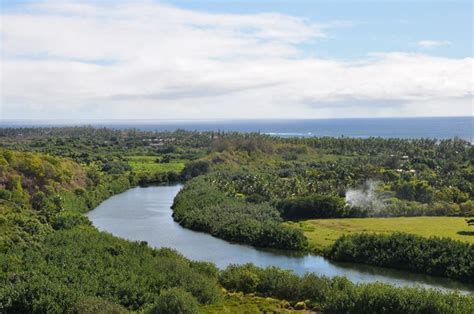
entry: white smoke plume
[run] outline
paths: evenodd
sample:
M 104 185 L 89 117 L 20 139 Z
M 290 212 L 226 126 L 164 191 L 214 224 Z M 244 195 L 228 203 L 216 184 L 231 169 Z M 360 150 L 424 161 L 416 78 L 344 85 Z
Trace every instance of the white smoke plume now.
M 355 207 L 370 211 L 374 214 L 383 210 L 385 206 L 384 200 L 378 191 L 378 187 L 381 182 L 375 181 L 370 180 L 365 182 L 363 186 L 359 189 L 347 189 L 345 197 L 347 205 L 351 207 Z

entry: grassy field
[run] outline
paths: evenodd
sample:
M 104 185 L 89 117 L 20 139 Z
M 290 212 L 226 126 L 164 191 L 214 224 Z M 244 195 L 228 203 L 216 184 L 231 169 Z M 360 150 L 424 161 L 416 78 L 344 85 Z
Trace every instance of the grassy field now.
M 180 161 L 172 161 L 168 163 L 157 163 L 156 160 L 160 158 L 156 156 L 132 156 L 127 158 L 129 164 L 135 172 L 146 172 L 150 173 L 165 172 L 169 172 L 171 171 L 176 172 L 180 172 L 184 167 L 184 162 Z
M 230 313 L 302 313 L 303 311 L 294 310 L 290 308 L 288 302 L 271 298 L 266 298 L 249 295 L 245 295 L 241 293 L 227 293 L 224 300 L 216 304 L 203 306 L 199 311 L 199 313 L 213 314 Z
M 330 245 L 339 237 L 344 234 L 354 233 L 369 232 L 387 234 L 395 232 L 402 232 L 414 234 L 426 237 L 434 236 L 447 237 L 462 241 L 469 242 L 474 244 L 474 227 L 469 227 L 464 218 L 460 217 L 399 217 L 395 218 L 364 218 L 342 219 L 321 219 L 287 223 L 290 225 L 302 229 L 305 235 L 308 239 L 312 250 L 318 251 Z

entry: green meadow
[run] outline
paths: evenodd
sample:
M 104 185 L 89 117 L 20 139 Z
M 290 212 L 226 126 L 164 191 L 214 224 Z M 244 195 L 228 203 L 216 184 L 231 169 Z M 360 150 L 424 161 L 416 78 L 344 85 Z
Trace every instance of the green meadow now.
M 435 236 L 452 238 L 452 239 L 474 244 L 474 230 L 467 225 L 465 218 L 461 217 L 398 217 L 394 218 L 353 218 L 331 219 L 316 219 L 297 222 L 288 222 L 287 224 L 302 230 L 308 239 L 311 250 L 319 251 L 331 245 L 336 239 L 345 234 L 366 232 L 366 233 L 389 234 L 396 232 L 402 232 L 427 237 Z
M 138 172 L 154 173 L 173 172 L 179 173 L 184 167 L 184 162 L 180 160 L 172 160 L 169 162 L 162 162 L 161 157 L 155 156 L 129 156 L 128 159 L 128 164 L 132 167 L 133 171 Z

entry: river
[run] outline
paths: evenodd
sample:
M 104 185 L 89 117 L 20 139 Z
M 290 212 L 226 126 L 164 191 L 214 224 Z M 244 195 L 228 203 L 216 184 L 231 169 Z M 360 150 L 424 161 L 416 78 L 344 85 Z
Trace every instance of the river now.
M 173 185 L 133 188 L 121 194 L 111 197 L 86 215 L 99 230 L 108 232 L 119 237 L 136 241 L 147 241 L 150 246 L 158 248 L 167 247 L 175 249 L 188 258 L 194 260 L 207 261 L 216 264 L 219 268 L 223 268 L 230 264 L 252 263 L 261 267 L 276 266 L 286 269 L 290 269 L 299 274 L 310 272 L 330 277 L 337 276 L 345 276 L 353 282 L 364 283 L 379 281 L 398 286 L 413 286 L 418 285 L 428 288 L 437 288 L 447 290 L 457 289 L 464 293 L 474 293 L 474 286 L 448 279 L 396 270 L 351 263 L 335 263 L 316 255 L 297 255 L 286 252 L 260 249 L 245 245 L 231 243 L 214 237 L 208 234 L 183 228 L 172 219 L 172 211 L 170 207 L 175 196 L 183 185 Z

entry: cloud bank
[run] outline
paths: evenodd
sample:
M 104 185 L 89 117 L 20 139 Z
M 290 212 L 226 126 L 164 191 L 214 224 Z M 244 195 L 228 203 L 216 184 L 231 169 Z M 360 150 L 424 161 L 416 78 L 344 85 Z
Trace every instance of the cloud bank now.
M 342 60 L 312 57 L 303 46 L 330 38 L 331 27 L 339 27 L 340 22 L 320 24 L 297 17 L 274 13 L 248 14 L 221 14 L 190 10 L 160 3 L 134 2 L 80 2 L 46 2 L 3 13 L 0 31 L 2 43 L 1 72 L 1 118 L 8 118 L 211 118 L 320 118 L 333 117 L 471 115 L 473 90 L 473 58 L 456 59 L 411 53 L 372 53 L 358 60 Z

